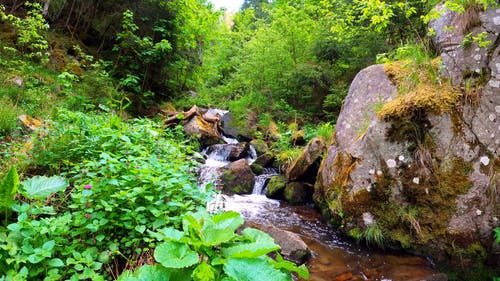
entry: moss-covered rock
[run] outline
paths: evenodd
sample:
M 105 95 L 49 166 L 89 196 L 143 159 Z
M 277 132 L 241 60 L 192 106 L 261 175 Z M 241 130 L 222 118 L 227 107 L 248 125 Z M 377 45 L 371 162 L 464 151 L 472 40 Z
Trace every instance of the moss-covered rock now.
M 313 190 L 310 186 L 308 186 L 301 182 L 289 182 L 288 184 L 287 182 L 284 191 L 284 199 L 289 203 L 292 205 L 300 205 L 311 201 L 311 197 Z
M 264 167 L 254 162 L 250 166 L 254 174 L 259 175 L 261 175 L 263 173 L 264 169 Z
M 283 198 L 283 192 L 285 188 L 286 184 L 284 175 L 280 175 L 271 178 L 266 188 L 267 188 L 266 195 L 267 197 L 275 199 L 279 199 Z
M 252 192 L 254 183 L 254 175 L 250 167 L 245 159 L 241 159 L 231 163 L 223 173 L 223 177 L 224 191 L 229 194 L 248 194 Z
M 257 153 L 257 156 L 260 156 L 269 152 L 270 150 L 267 144 L 264 140 L 260 139 L 252 139 L 254 140 L 250 141 L 250 145 L 252 145 L 255 149 Z

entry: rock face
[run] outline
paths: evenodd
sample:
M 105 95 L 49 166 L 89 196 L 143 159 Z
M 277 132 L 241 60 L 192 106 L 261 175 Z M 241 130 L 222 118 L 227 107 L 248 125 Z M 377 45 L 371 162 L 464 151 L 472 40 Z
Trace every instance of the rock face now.
M 247 194 L 251 193 L 253 188 L 254 182 L 254 175 L 250 167 L 245 159 L 241 159 L 236 161 L 229 164 L 226 171 L 224 171 L 223 175 L 224 191 L 229 194 Z
M 328 148 L 327 154 L 321 165 L 315 188 L 314 200 L 324 213 L 342 226 L 343 231 L 355 237 L 369 239 L 367 232 L 376 228 L 380 229 L 389 243 L 411 249 L 430 256 L 439 261 L 449 260 L 460 262 L 486 262 L 498 267 L 500 253 L 493 243 L 492 230 L 500 225 L 500 125 L 500 9 L 492 9 L 478 12 L 474 22 L 464 23 L 465 19 L 451 12 L 444 12 L 440 18 L 431 23 L 431 27 L 436 31 L 435 44 L 441 54 L 444 77 L 449 77 L 455 86 L 467 82 L 477 86 L 470 91 L 462 93 L 461 102 L 448 113 L 438 115 L 422 110 L 410 118 L 380 120 L 376 113 L 379 106 L 396 98 L 398 89 L 388 76 L 382 65 L 371 66 L 361 71 L 353 81 L 336 126 L 336 145 Z M 464 35 L 470 32 L 476 35 L 484 31 L 491 44 L 481 48 L 476 41 L 463 46 Z M 459 26 L 452 30 L 445 26 Z

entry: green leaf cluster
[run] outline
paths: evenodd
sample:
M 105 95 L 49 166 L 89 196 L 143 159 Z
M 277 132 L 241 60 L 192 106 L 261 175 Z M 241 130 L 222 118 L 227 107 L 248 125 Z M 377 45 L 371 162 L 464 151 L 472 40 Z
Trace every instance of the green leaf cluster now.
M 202 211 L 194 213 L 188 213 L 183 218 L 182 231 L 172 228 L 163 228 L 156 232 L 150 231 L 150 235 L 161 242 L 154 251 L 154 258 L 159 264 L 152 266 L 147 265 L 141 268 L 134 273 L 126 272 L 118 279 L 122 281 L 141 280 L 147 276 L 154 276 L 163 280 L 194 280 L 198 281 L 221 280 L 229 281 L 258 280 L 292 280 L 291 272 L 296 272 L 300 277 L 308 279 L 309 273 L 304 265 L 298 267 L 289 261 L 284 261 L 276 251 L 280 248 L 269 235 L 259 230 L 251 228 L 244 228 L 239 235 L 235 232 L 243 225 L 243 220 L 239 214 L 234 212 L 228 212 L 212 215 Z M 273 260 L 267 254 L 276 252 L 277 260 Z

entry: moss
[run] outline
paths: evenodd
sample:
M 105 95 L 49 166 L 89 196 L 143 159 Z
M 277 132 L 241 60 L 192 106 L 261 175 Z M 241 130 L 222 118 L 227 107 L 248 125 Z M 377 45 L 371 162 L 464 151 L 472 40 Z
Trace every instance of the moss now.
M 449 82 L 442 82 L 436 79 L 435 74 L 437 71 L 436 66 L 440 62 L 434 60 L 428 67 L 412 68 L 408 67 L 409 62 L 405 61 L 399 61 L 393 63 L 385 64 L 384 69 L 391 81 L 398 86 L 399 92 L 396 98 L 386 103 L 378 113 L 377 116 L 383 120 L 406 119 L 410 118 L 420 112 L 425 112 L 435 114 L 449 113 L 459 102 L 462 96 L 461 92 L 456 88 L 452 87 Z
M 353 158 L 350 154 L 346 153 L 339 152 L 336 156 L 334 160 L 332 169 L 336 171 L 335 176 L 333 180 L 331 185 L 325 188 L 324 192 L 327 204 L 333 217 L 343 217 L 342 198 L 346 191 L 350 174 L 355 167 L 358 161 L 357 159 Z

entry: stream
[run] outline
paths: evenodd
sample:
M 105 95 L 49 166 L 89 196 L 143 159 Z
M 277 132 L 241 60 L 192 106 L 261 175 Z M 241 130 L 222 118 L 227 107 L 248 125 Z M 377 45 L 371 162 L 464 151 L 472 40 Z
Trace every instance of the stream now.
M 367 249 L 343 237 L 329 225 L 323 221 L 318 211 L 312 206 L 292 206 L 282 201 L 270 199 L 265 196 L 265 187 L 270 178 L 279 173 L 273 169 L 266 169 L 262 175 L 256 176 L 253 194 L 245 195 L 217 195 L 223 197 L 224 203 L 214 207 L 238 212 L 244 217 L 247 226 L 258 228 L 269 225 L 298 234 L 308 246 L 312 253 L 311 258 L 306 263 L 311 275 L 309 280 L 316 281 L 357 281 L 361 280 L 382 281 L 416 281 L 420 280 L 435 281 L 447 280 L 446 276 L 435 271 L 430 262 L 421 257 L 414 256 L 398 252 L 384 252 L 374 249 Z M 229 164 L 229 154 L 227 145 L 219 144 L 205 149 L 202 153 L 206 156 L 206 163 L 200 168 L 199 175 L 200 186 L 204 186 L 210 182 L 214 184 L 220 184 L 219 179 L 225 166 Z M 251 147 L 246 160 L 250 163 L 256 159 L 255 150 Z M 233 139 L 227 139 L 228 146 L 238 142 Z

